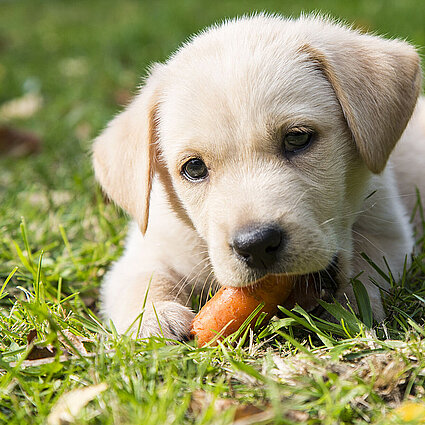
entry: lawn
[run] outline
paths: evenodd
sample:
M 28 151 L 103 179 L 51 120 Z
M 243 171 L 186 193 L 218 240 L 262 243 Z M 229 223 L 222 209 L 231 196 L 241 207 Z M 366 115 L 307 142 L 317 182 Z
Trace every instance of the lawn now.
M 93 178 L 90 159 L 90 142 L 134 93 L 149 63 L 163 60 L 191 34 L 218 20 L 261 9 L 290 15 L 319 10 L 373 32 L 405 38 L 418 46 L 425 46 L 425 7 L 422 0 L 325 0 L 201 1 L 191 0 L 121 1 L 103 0 L 0 0 L 0 423 L 100 424 L 380 424 L 425 423 L 424 383 L 425 377 L 425 332 L 423 328 L 425 313 L 425 239 L 418 234 L 419 251 L 412 265 L 386 299 L 388 321 L 368 329 L 365 317 L 359 317 L 335 304 L 327 307 L 340 324 L 324 322 L 297 309 L 260 332 L 246 334 L 236 345 L 229 340 L 214 348 L 196 349 L 192 343 L 169 346 L 160 338 L 136 341 L 117 335 L 113 328 L 98 319 L 98 286 L 109 266 L 122 252 L 128 218 L 111 204 L 106 204 Z M 1 147 L 1 128 L 6 126 L 29 132 L 41 140 L 40 152 L 16 156 Z

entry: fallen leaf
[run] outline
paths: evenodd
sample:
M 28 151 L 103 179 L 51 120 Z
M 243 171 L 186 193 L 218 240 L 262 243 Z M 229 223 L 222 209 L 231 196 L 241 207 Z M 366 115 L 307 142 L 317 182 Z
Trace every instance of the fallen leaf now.
M 53 407 L 47 419 L 47 425 L 62 425 L 74 423 L 76 417 L 83 408 L 99 394 L 107 389 L 107 383 L 102 383 L 100 384 L 76 389 L 62 395 Z
M 238 406 L 235 411 L 234 418 L 235 421 L 239 421 L 243 419 L 247 419 L 249 417 L 255 416 L 261 413 L 264 413 L 264 410 L 257 407 L 253 405 L 238 405 Z
M 202 390 L 197 390 L 192 393 L 190 408 L 195 415 L 199 415 L 214 402 L 214 409 L 217 413 L 222 412 L 233 406 L 235 404 L 229 399 L 224 399 L 214 398 L 213 395 Z
M 233 422 L 232 425 L 259 425 L 263 423 L 270 423 L 270 422 L 275 416 L 274 410 L 270 408 L 268 409 L 259 413 L 254 414 L 247 416 L 244 417 Z
M 58 358 L 54 357 L 43 358 L 34 360 L 26 360 L 18 362 L 11 362 L 8 364 L 12 367 L 18 366 L 16 365 L 19 364 L 20 368 L 24 369 L 28 368 L 37 367 L 44 365 L 53 363 L 56 361 L 62 363 L 69 360 L 71 358 L 67 355 L 60 355 Z
M 75 335 L 71 332 L 66 329 L 62 331 L 66 339 L 60 335 L 58 338 L 65 347 L 68 352 L 73 353 L 76 349 L 80 355 L 86 356 L 88 353 L 84 345 L 84 342 L 94 342 L 89 339 L 84 337 Z
M 203 411 L 213 404 L 214 406 L 214 412 L 217 414 L 223 413 L 229 409 L 234 408 L 234 414 L 233 419 L 235 424 L 242 424 L 246 422 L 248 424 L 253 424 L 258 422 L 251 422 L 249 421 L 251 417 L 256 417 L 264 413 L 265 410 L 253 405 L 241 404 L 236 400 L 219 398 L 214 397 L 213 395 L 202 390 L 197 390 L 192 393 L 190 408 L 194 415 L 201 415 Z
M 246 406 L 241 406 L 236 409 L 233 425 L 258 425 L 264 423 L 268 423 L 275 418 L 275 411 L 269 407 L 265 410 L 259 408 L 252 405 L 244 405 Z M 307 423 L 309 416 L 307 412 L 300 411 L 296 410 L 290 410 L 285 413 L 285 417 L 291 421 L 295 421 L 299 423 Z
M 0 120 L 22 119 L 26 119 L 32 117 L 41 107 L 43 102 L 43 98 L 39 95 L 35 93 L 28 93 L 23 96 L 18 98 L 12 99 L 4 103 L 0 107 Z
M 34 344 L 31 348 L 25 360 L 32 360 L 30 361 L 54 357 L 55 357 L 57 351 L 54 346 L 49 345 L 45 347 L 40 347 Z M 37 332 L 34 328 L 27 334 L 27 343 L 29 347 L 37 337 Z
M 64 354 L 57 357 L 44 358 L 36 360 L 26 360 L 18 362 L 10 362 L 9 364 L 12 368 L 18 365 L 22 368 L 27 368 L 36 367 L 52 363 L 57 361 L 61 363 L 72 360 L 69 354 Z M 89 353 L 83 357 L 94 357 L 99 354 L 95 352 L 93 353 Z M 112 349 L 103 351 L 106 354 L 114 354 L 115 350 Z M 5 370 L 0 368 L 0 371 L 5 371 Z
M 6 126 L 0 126 L 0 154 L 6 154 L 13 157 L 20 157 L 39 152 L 41 149 L 41 141 L 39 137 L 33 133 L 26 131 L 20 130 Z
M 36 360 L 43 359 L 51 357 L 55 357 L 56 353 L 57 352 L 55 348 L 50 346 L 44 347 L 39 347 L 35 345 L 34 345 L 30 351 L 26 358 L 26 360 Z
M 27 343 L 28 345 L 32 343 L 35 338 L 36 340 L 37 334 L 37 333 L 36 329 L 31 329 L 33 330 L 30 330 L 27 336 Z
M 285 415 L 285 417 L 292 421 L 295 421 L 301 423 L 307 423 L 308 418 L 309 420 L 309 415 L 307 412 L 296 410 L 289 410 Z

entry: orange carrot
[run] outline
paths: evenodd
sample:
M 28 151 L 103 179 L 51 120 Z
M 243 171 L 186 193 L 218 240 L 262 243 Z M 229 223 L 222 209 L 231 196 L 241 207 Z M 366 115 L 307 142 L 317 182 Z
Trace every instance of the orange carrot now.
M 293 277 L 282 275 L 270 275 L 262 279 L 253 285 L 245 287 L 223 287 L 208 301 L 195 317 L 191 326 L 191 335 L 197 339 L 198 346 L 201 347 L 206 344 L 220 333 L 220 338 L 224 338 L 238 330 L 251 313 L 262 303 L 265 303 L 259 314 L 262 312 L 268 313 L 263 322 L 264 323 L 276 314 L 278 310 L 277 306 L 283 304 L 290 294 L 293 287 L 294 281 Z M 251 321 L 251 325 L 255 325 L 256 317 Z

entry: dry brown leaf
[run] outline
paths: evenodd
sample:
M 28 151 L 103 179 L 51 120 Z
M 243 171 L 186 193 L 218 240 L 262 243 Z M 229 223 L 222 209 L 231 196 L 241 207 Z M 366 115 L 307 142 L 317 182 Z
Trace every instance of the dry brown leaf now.
M 238 405 L 238 406 L 235 411 L 234 418 L 236 422 L 255 416 L 260 415 L 258 414 L 264 413 L 264 410 L 259 408 L 259 407 L 252 405 Z
M 20 368 L 24 369 L 26 368 L 42 366 L 43 365 L 52 363 L 56 361 L 56 357 L 46 357 L 48 358 L 43 358 L 35 360 L 24 360 L 23 362 L 19 362 L 20 367 Z M 58 362 L 64 362 L 70 359 L 68 355 L 60 355 L 57 359 Z M 18 362 L 10 362 L 10 367 L 15 367 L 18 363 Z
M 190 408 L 195 415 L 199 415 L 213 403 L 214 403 L 214 408 L 216 412 L 222 412 L 232 407 L 235 404 L 229 399 L 222 399 L 216 398 L 214 399 L 213 395 L 202 390 L 197 390 L 192 393 L 192 397 L 190 405 Z
M 36 360 L 48 358 L 53 357 L 55 357 L 57 351 L 53 346 L 39 347 L 35 345 L 34 345 L 30 351 L 26 358 L 26 360 Z
M 24 360 L 23 362 L 19 362 L 21 368 L 36 367 L 42 365 L 48 364 L 57 361 L 62 363 L 71 359 L 70 354 L 62 354 L 58 358 L 54 357 L 44 358 L 36 360 Z M 89 353 L 83 357 L 94 357 L 99 354 L 95 352 L 93 353 Z M 112 349 L 106 350 L 103 352 L 107 354 L 112 354 L 116 351 Z M 12 367 L 14 367 L 19 363 L 17 362 L 11 362 L 8 364 Z M 0 369 L 0 371 L 4 371 L 4 369 Z
M 74 423 L 76 417 L 83 408 L 99 394 L 107 389 L 107 383 L 102 383 L 97 385 L 92 385 L 87 387 L 76 389 L 62 395 L 53 407 L 47 419 L 47 425 L 62 425 Z
M 41 107 L 43 102 L 43 98 L 39 95 L 35 93 L 28 93 L 23 96 L 18 98 L 12 99 L 4 103 L 0 107 L 0 120 L 7 121 L 13 119 L 26 119 L 32 117 Z
M 25 131 L 20 130 L 7 126 L 0 126 L 0 154 L 6 154 L 13 157 L 20 157 L 39 152 L 41 148 L 41 140 L 35 134 Z
M 61 343 L 65 346 L 66 350 L 73 354 L 76 349 L 80 355 L 86 356 L 88 353 L 84 345 L 84 342 L 92 342 L 90 339 L 80 336 L 75 335 L 68 330 L 63 330 L 64 338 L 60 335 L 58 338 Z
M 258 425 L 263 423 L 263 422 L 268 424 L 275 417 L 275 413 L 272 408 L 268 407 L 264 410 L 257 407 L 253 405 L 241 405 L 236 409 L 235 413 L 233 425 Z M 302 411 L 294 410 L 290 410 L 285 413 L 286 418 L 292 421 L 296 421 L 301 423 L 305 423 L 309 418 L 308 413 Z
M 233 420 L 237 423 L 244 420 L 249 421 L 249 418 L 257 416 L 264 413 L 263 409 L 260 408 L 253 405 L 248 405 L 240 404 L 237 400 L 229 399 L 215 398 L 213 395 L 202 390 L 197 390 L 192 393 L 192 398 L 190 406 L 191 411 L 196 415 L 200 415 L 212 404 L 214 404 L 214 410 L 216 414 L 222 413 L 234 407 L 234 415 Z M 257 422 L 246 422 L 248 424 Z
M 28 334 L 27 337 L 27 343 L 28 345 L 32 343 L 37 337 L 37 333 L 36 329 L 31 329 Z
M 309 418 L 309 414 L 306 412 L 301 411 L 297 410 L 291 410 L 285 414 L 285 416 L 287 419 L 301 423 L 306 423 Z
M 48 358 L 55 357 L 57 351 L 56 348 L 50 345 L 44 347 L 40 347 L 34 344 L 31 348 L 25 360 L 30 360 L 30 361 Z M 28 332 L 27 338 L 27 343 L 29 347 L 37 337 L 37 330 L 33 329 Z
M 267 410 L 247 416 L 244 417 L 233 422 L 233 425 L 259 425 L 263 423 L 270 423 L 270 422 L 274 417 L 274 413 L 273 409 L 269 408 Z
M 63 330 L 63 336 L 59 335 L 58 339 L 63 344 L 64 348 L 65 359 L 67 359 L 69 354 L 78 354 L 82 356 L 88 356 L 89 354 L 84 345 L 85 342 L 92 342 L 90 339 L 80 336 L 75 335 L 68 330 Z M 31 348 L 26 358 L 27 361 L 43 360 L 47 358 L 56 357 L 57 349 L 51 345 L 43 346 L 36 345 L 34 341 L 37 337 L 37 331 L 33 329 L 29 331 L 27 338 L 27 343 Z M 39 364 L 43 364 L 46 362 L 39 362 Z

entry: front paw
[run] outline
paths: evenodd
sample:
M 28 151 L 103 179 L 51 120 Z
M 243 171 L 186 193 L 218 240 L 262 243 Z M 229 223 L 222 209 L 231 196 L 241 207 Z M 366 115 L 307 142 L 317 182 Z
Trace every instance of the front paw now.
M 138 337 L 144 338 L 155 335 L 163 337 L 170 340 L 183 341 L 189 340 L 190 325 L 195 315 L 190 309 L 176 302 L 166 301 L 153 303 L 154 308 L 151 306 L 147 308 L 143 315 L 141 330 Z

